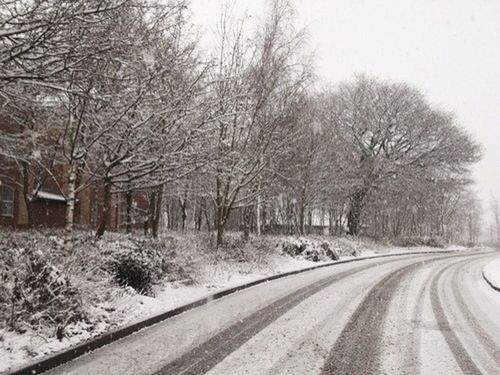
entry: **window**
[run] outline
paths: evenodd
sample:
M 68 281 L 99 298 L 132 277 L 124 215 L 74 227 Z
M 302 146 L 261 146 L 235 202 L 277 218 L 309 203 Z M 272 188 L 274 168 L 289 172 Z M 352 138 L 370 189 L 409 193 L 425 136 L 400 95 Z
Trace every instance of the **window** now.
M 7 186 L 0 186 L 0 192 L 1 190 L 0 198 L 1 204 L 0 209 L 2 217 L 3 216 L 13 217 L 14 215 L 14 191 L 11 187 Z

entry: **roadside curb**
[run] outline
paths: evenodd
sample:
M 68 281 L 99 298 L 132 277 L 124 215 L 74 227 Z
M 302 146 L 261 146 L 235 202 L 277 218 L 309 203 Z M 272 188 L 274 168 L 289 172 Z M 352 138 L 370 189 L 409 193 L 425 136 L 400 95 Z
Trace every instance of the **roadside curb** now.
M 181 314 L 189 310 L 205 305 L 209 302 L 248 288 L 274 280 L 322 268 L 365 260 L 401 256 L 436 254 L 443 254 L 459 252 L 461 250 L 438 250 L 436 251 L 430 251 L 395 253 L 369 256 L 336 261 L 274 275 L 233 287 L 214 293 L 190 303 L 178 307 L 140 321 L 103 334 L 83 342 L 75 346 L 58 353 L 52 355 L 23 367 L 20 367 L 7 373 L 13 375 L 26 375 L 39 374 L 59 366 L 106 345 L 110 344 L 134 333 L 142 329 Z M 484 279 L 494 288 L 487 279 Z
M 491 282 L 485 274 L 483 271 L 482 274 L 483 278 L 490 287 L 496 291 L 500 292 L 500 287 L 498 287 Z
M 491 262 L 489 263 L 483 267 L 482 272 L 482 274 L 483 278 L 490 287 L 496 291 L 500 292 L 500 285 L 496 285 L 496 283 L 490 280 L 485 271 L 485 269 Z M 492 262 L 499 261 L 500 261 L 500 258 L 498 258 Z

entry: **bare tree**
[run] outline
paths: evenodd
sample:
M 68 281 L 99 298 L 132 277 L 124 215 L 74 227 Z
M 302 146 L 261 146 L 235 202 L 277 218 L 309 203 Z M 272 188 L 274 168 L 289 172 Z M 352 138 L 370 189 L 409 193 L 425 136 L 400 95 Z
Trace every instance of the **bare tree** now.
M 288 120 L 304 90 L 309 74 L 308 70 L 298 59 L 298 54 L 304 42 L 303 34 L 294 31 L 292 22 L 293 10 L 287 1 L 273 1 L 266 21 L 259 28 L 260 32 L 252 38 L 245 38 L 243 24 L 239 24 L 233 29 L 229 22 L 230 13 L 224 12 L 220 26 L 218 55 L 213 76 L 213 99 L 212 116 L 215 129 L 212 141 L 213 152 L 216 156 L 211 173 L 214 177 L 213 183 L 206 190 L 210 192 L 215 208 L 215 228 L 217 232 L 217 244 L 222 245 L 227 221 L 234 206 L 246 206 L 260 194 L 254 187 L 273 155 L 279 151 L 290 135 L 288 127 Z
M 75 38 L 79 38 L 89 33 L 91 29 L 98 28 L 112 13 L 129 5 L 127 0 L 72 1 L 62 0 L 34 1 L 24 0 L 2 0 L 0 15 L 0 79 L 3 83 L 0 93 L 5 100 L 11 94 L 11 90 L 17 86 L 33 86 L 53 88 L 64 90 L 68 87 L 58 83 L 62 73 L 70 71 L 80 66 L 82 62 L 92 58 L 109 49 L 109 45 L 104 43 L 87 44 L 83 42 L 79 44 L 75 43 Z
M 184 4 L 171 2 L 161 8 L 155 7 L 156 13 L 146 19 L 143 15 L 130 14 L 128 22 L 122 22 L 127 29 L 133 33 L 135 39 L 129 38 L 130 48 L 113 57 L 118 64 L 110 64 L 99 76 L 100 86 L 96 89 L 102 99 L 99 104 L 99 116 L 90 116 L 94 126 L 101 134 L 96 143 L 98 157 L 94 162 L 96 174 L 103 182 L 105 198 L 97 236 L 102 236 L 107 227 L 110 207 L 110 196 L 112 192 L 128 192 L 153 188 L 156 199 L 152 207 L 158 207 L 153 215 L 155 224 L 159 219 L 161 185 L 184 176 L 196 165 L 197 155 L 193 147 L 193 138 L 199 137 L 199 128 L 203 121 L 196 117 L 198 104 L 194 100 L 198 94 L 204 70 L 198 64 L 195 53 L 195 45 L 184 31 Z M 117 34 L 124 34 L 125 30 L 118 27 L 113 31 Z M 153 227 L 153 234 L 157 234 L 157 223 Z
M 451 116 L 432 109 L 419 92 L 405 84 L 392 84 L 361 77 L 352 83 L 343 84 L 331 96 L 330 103 L 325 113 L 325 127 L 330 126 L 338 137 L 350 147 L 349 153 L 354 156 L 351 167 L 356 176 L 349 199 L 348 228 L 351 235 L 359 235 L 361 217 L 366 197 L 374 188 L 382 186 L 389 181 L 397 182 L 399 178 L 418 177 L 419 171 L 432 170 L 445 174 L 463 174 L 472 163 L 478 160 L 480 153 L 479 147 L 464 130 L 455 125 Z

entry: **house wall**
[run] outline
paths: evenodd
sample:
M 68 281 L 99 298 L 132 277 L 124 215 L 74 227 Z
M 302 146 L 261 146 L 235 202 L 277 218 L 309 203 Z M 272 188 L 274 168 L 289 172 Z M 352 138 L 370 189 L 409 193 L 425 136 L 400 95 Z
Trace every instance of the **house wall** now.
M 77 195 L 78 202 L 77 207 L 77 221 L 80 225 L 87 226 L 91 226 L 91 210 L 92 190 L 94 189 L 90 188 L 84 190 Z
M 28 222 L 28 217 L 21 186 L 22 179 L 19 165 L 12 160 L 5 157 L 0 157 L 0 179 L 1 183 L 14 189 L 14 217 L 0 216 L 0 226 L 9 226 L 15 228 L 26 226 Z M 22 132 L 22 128 L 20 125 L 8 120 L 7 118 L 0 117 L 0 133 L 7 134 L 18 134 Z
M 28 225 L 28 213 L 24 197 L 21 191 L 17 190 L 16 193 L 15 211 L 16 217 L 17 226 L 22 227 L 24 227 Z
M 18 200 L 16 196 L 18 191 L 14 191 L 14 216 L 2 216 L 0 211 L 0 225 L 6 226 L 17 227 L 17 218 L 16 211 L 17 213 L 16 205 Z M 15 187 L 11 185 L 4 182 L 2 184 L 11 187 Z M 1 200 L 1 195 L 0 198 Z
M 32 202 L 32 216 L 33 226 L 40 227 L 63 228 L 65 224 L 65 202 L 52 201 L 46 200 L 36 200 Z

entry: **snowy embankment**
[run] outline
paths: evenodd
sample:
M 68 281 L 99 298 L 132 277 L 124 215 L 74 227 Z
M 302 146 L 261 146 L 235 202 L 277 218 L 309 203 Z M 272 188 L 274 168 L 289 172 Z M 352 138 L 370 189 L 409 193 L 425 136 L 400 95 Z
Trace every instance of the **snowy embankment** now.
M 38 237 L 27 243 L 18 238 L 6 244 L 25 255 L 25 248 L 34 244 L 36 249 L 45 248 L 42 255 L 26 259 L 33 264 L 33 258 L 39 262 L 44 261 L 44 267 L 52 273 L 56 272 L 56 280 L 62 280 L 65 274 L 69 281 L 66 286 L 71 293 L 63 296 L 61 303 L 66 303 L 66 299 L 76 288 L 82 301 L 81 316 L 73 319 L 59 331 L 56 326 L 41 322 L 40 318 L 46 311 L 21 311 L 15 326 L 0 325 L 0 373 L 38 360 L 105 333 L 189 303 L 222 290 L 274 275 L 334 262 L 342 259 L 419 251 L 426 252 L 444 249 L 428 248 L 408 248 L 379 246 L 352 239 L 271 237 L 255 239 L 243 244 L 237 240 L 221 252 L 216 249 L 206 249 L 206 242 L 203 238 L 184 236 L 170 237 L 156 243 L 114 235 L 104 241 L 96 242 L 83 236 L 74 251 L 73 258 L 68 260 L 61 256 L 58 236 L 51 236 L 48 241 Z M 146 246 L 157 246 L 156 250 L 162 257 L 161 269 L 167 270 L 168 276 L 159 279 L 148 293 L 139 293 L 131 287 L 118 286 L 107 264 L 127 247 L 127 254 L 138 249 L 143 253 Z
M 496 289 L 494 290 L 500 291 L 500 258 L 498 258 L 488 263 L 483 269 L 483 276 L 492 288 Z

